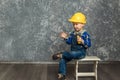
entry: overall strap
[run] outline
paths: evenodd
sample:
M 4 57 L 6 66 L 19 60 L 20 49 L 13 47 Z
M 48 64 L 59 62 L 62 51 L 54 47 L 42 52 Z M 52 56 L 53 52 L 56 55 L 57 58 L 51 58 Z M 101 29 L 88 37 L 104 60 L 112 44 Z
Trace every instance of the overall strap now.
M 85 31 L 86 33 L 86 30 L 83 30 L 79 32 L 75 32 L 74 34 L 81 36 L 82 36 Z

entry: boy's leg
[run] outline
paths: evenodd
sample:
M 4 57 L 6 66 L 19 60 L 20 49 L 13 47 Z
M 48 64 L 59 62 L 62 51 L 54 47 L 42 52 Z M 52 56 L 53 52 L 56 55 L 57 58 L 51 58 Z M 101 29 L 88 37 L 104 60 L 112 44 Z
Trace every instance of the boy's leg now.
M 72 60 L 74 57 L 71 53 L 72 52 L 68 52 L 64 51 L 66 52 L 62 52 L 62 58 L 66 60 L 67 62 Z
M 67 62 L 68 62 L 73 59 L 72 55 L 68 52 L 63 52 L 60 54 L 62 54 L 61 58 L 59 62 L 59 69 L 58 73 L 61 74 L 62 74 L 63 78 L 65 78 L 66 74 L 66 70 Z M 65 79 L 63 79 L 63 80 L 64 80 Z
M 66 74 L 66 68 L 67 62 L 71 61 L 73 59 L 77 59 L 86 57 L 85 56 L 85 52 L 79 51 L 81 52 L 76 51 L 78 52 L 73 51 L 75 52 L 71 51 L 73 52 L 63 52 L 58 54 L 54 54 L 58 56 L 59 54 L 60 58 L 59 56 L 60 60 L 59 65 L 59 73 L 63 75 L 64 77 Z M 61 56 L 60 57 L 60 55 L 61 55 Z
M 80 51 L 75 52 L 77 51 L 73 51 L 71 52 L 66 52 L 58 53 L 57 56 L 59 55 L 60 56 L 59 59 L 60 57 L 59 68 L 59 72 L 64 74 L 65 76 L 66 72 L 66 66 L 67 62 L 72 61 L 70 60 L 75 59 L 84 58 L 85 57 L 85 53 Z
M 63 52 L 62 54 L 62 58 L 68 61 L 71 61 L 73 59 L 80 59 L 85 57 L 86 53 L 85 51 L 73 51 L 71 52 Z
M 58 79 L 62 79 L 61 78 L 64 80 L 65 80 L 66 76 L 65 78 L 66 74 L 66 69 L 67 61 L 65 59 L 61 58 L 59 62 L 59 66 L 58 75 Z
M 59 72 L 57 72 L 63 75 L 66 75 L 66 63 L 65 59 L 60 59 L 59 64 Z
M 60 52 L 53 55 L 52 54 L 52 59 L 55 60 L 63 58 L 64 59 L 68 61 L 72 60 L 74 57 L 75 56 L 70 53 L 72 52 L 63 51 L 65 52 Z

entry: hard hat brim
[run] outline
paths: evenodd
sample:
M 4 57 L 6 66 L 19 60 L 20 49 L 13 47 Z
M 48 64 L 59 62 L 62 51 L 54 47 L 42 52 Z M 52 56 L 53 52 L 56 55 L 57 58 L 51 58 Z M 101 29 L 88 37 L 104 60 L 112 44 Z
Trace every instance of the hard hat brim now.
M 71 20 L 73 19 L 68 19 L 69 22 L 75 22 L 82 23 L 80 22 L 82 21 Z M 82 22 L 84 24 L 86 24 L 86 22 Z

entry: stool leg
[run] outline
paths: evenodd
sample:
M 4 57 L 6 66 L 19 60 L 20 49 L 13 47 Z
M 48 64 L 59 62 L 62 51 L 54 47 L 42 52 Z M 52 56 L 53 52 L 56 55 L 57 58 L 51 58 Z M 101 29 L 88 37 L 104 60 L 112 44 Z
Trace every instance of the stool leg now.
M 97 80 L 97 73 L 98 61 L 95 61 L 94 68 L 95 76 L 95 80 Z
M 78 70 L 78 61 L 75 61 L 75 74 L 76 80 L 78 80 L 78 74 L 77 76 Z

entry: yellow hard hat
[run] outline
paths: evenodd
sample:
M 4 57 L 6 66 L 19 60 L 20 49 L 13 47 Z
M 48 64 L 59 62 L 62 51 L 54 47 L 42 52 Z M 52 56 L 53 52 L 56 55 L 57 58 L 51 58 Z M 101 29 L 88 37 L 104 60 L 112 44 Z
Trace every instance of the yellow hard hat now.
M 75 13 L 68 21 L 73 22 L 79 22 L 85 24 L 86 24 L 86 17 L 83 13 L 79 12 Z

